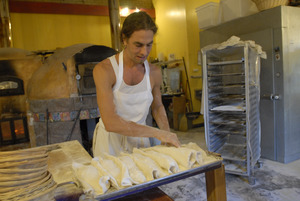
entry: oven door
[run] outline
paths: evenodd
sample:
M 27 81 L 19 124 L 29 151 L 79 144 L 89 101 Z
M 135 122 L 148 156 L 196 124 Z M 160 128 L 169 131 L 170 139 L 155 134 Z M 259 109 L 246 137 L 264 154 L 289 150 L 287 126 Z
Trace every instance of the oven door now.
M 27 118 L 23 116 L 18 116 L 20 117 L 15 116 L 15 117 L 4 118 L 0 119 L 0 144 L 1 146 L 6 145 L 11 145 L 20 143 L 29 142 L 30 141 L 29 136 L 27 124 Z
M 91 95 L 96 94 L 96 88 L 93 77 L 93 70 L 95 66 L 98 62 L 90 62 L 92 63 L 79 64 L 77 65 L 78 73 L 76 78 L 77 78 L 79 94 L 82 95 Z
M 16 77 L 12 76 L 0 76 L 0 96 L 8 96 L 19 95 L 23 95 L 24 93 L 23 80 L 20 79 Z

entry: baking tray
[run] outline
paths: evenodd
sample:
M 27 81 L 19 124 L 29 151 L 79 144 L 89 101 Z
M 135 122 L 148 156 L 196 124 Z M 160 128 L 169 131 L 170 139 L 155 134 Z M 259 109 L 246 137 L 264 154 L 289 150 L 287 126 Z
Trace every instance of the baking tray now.
M 166 176 L 162 178 L 157 179 L 150 181 L 137 185 L 118 190 L 111 188 L 104 194 L 100 195 L 95 198 L 97 200 L 112 200 L 123 197 L 140 192 L 156 187 L 166 184 L 170 183 L 183 179 L 199 174 L 203 173 L 210 170 L 216 169 L 220 167 L 221 167 L 223 159 L 217 156 L 216 161 L 212 162 L 199 167 L 194 168 L 174 174 Z M 211 153 L 214 154 L 216 153 Z

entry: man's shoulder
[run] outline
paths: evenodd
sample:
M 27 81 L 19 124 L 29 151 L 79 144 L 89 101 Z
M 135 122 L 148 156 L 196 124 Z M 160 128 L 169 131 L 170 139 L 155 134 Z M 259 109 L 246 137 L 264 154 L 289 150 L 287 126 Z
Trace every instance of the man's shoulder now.
M 95 65 L 94 69 L 93 70 L 93 74 L 97 74 L 102 75 L 107 74 L 105 75 L 112 73 L 113 71 L 112 65 L 109 59 L 108 58 L 103 60 L 102 61 Z
M 99 69 L 104 70 L 111 69 L 112 65 L 108 57 L 107 59 L 105 59 L 100 62 L 96 64 L 94 70 L 101 70 Z
M 150 72 L 160 72 L 160 70 L 161 70 L 159 66 L 151 63 L 149 63 Z
M 150 72 L 149 75 L 150 73 L 150 78 L 151 82 L 156 84 L 160 85 L 161 79 L 161 67 L 157 65 L 153 64 L 151 64 L 149 63 Z

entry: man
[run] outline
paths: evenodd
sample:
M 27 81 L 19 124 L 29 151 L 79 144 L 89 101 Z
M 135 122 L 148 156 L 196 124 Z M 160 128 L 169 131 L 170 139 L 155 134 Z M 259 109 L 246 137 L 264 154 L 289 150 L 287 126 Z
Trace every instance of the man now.
M 180 143 L 175 133 L 170 132 L 169 126 L 165 110 L 161 100 L 160 86 L 162 79 L 160 68 L 147 62 L 147 58 L 151 50 L 154 36 L 157 31 L 157 27 L 149 15 L 144 12 L 139 12 L 129 15 L 125 20 L 121 32 L 121 39 L 125 49 L 120 53 L 109 58 L 101 62 L 95 66 L 93 73 L 97 91 L 97 102 L 100 110 L 101 118 L 95 129 L 93 143 L 93 151 L 94 157 L 103 154 L 104 152 L 117 156 L 121 151 L 131 152 L 134 147 L 150 147 L 150 142 L 149 137 L 155 137 L 163 143 L 170 144 L 179 147 Z M 154 118 L 160 129 L 148 126 L 145 123 L 150 107 Z

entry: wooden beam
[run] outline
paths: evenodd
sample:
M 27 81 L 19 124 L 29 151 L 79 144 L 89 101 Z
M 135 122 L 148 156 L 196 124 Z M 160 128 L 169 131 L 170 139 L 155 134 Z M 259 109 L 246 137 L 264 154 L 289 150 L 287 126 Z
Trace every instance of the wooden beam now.
M 11 37 L 12 39 L 11 32 L 11 28 L 10 23 L 11 25 L 10 19 L 8 5 L 8 0 L 2 0 L 0 3 L 0 18 L 1 16 L 0 23 L 0 48 L 7 47 L 12 47 L 12 42 Z
M 9 0 L 9 8 L 10 12 L 19 13 L 29 13 L 50 14 L 61 14 L 82 15 L 107 16 L 109 16 L 109 11 L 108 6 L 95 5 L 77 4 L 55 3 L 45 2 L 41 2 L 19 1 L 15 1 L 11 0 L 10 2 Z M 145 11 L 146 12 L 153 18 L 155 18 L 155 10 L 153 9 L 148 9 L 140 8 L 141 11 Z
M 10 12 L 23 13 L 31 13 L 52 14 L 64 14 L 85 15 L 107 16 L 109 15 L 109 11 L 107 6 L 91 5 L 77 4 L 55 3 L 44 2 L 16 1 L 11 1 L 10 0 L 9 5 Z

